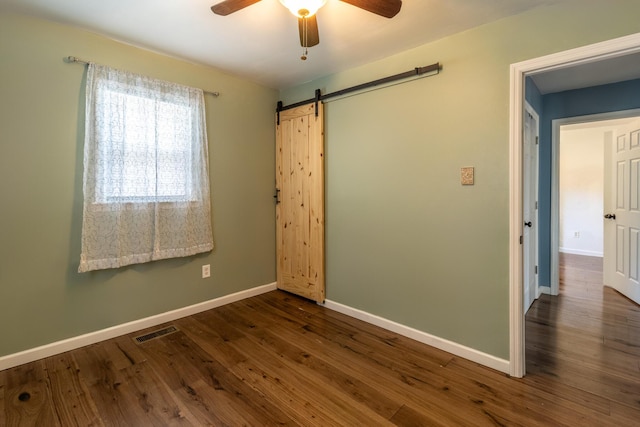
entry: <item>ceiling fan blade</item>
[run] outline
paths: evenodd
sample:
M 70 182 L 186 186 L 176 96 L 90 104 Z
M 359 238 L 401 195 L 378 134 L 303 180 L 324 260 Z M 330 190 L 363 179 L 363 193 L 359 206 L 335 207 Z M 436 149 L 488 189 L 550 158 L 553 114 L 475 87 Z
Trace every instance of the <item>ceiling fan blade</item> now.
M 370 12 L 387 18 L 392 18 L 400 11 L 402 4 L 402 0 L 340 0 L 342 1 Z
M 218 15 L 225 16 L 238 11 L 249 6 L 255 4 L 261 0 L 225 0 L 211 7 L 212 12 Z
M 317 21 L 315 14 L 311 16 L 306 18 L 298 18 L 300 41 L 302 47 L 311 47 L 319 44 L 319 35 Z M 305 29 L 305 24 L 306 26 L 306 32 Z

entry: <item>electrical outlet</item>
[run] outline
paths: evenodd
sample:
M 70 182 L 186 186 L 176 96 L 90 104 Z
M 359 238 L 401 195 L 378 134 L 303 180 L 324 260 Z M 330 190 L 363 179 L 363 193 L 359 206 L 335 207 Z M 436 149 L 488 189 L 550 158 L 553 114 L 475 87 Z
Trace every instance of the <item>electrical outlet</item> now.
M 580 233 L 579 231 L 575 231 L 574 234 L 574 238 L 580 238 Z
M 209 278 L 210 276 L 210 264 L 207 264 L 202 266 L 202 278 Z

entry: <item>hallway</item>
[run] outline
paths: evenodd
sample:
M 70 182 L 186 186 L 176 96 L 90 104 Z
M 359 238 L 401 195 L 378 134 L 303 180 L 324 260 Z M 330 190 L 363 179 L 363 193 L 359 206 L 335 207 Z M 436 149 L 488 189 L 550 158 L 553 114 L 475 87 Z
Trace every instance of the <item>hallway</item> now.
M 569 399 L 571 395 L 576 403 L 581 403 L 608 414 L 631 414 L 629 408 L 640 409 L 640 306 L 610 288 L 603 286 L 602 258 L 565 254 L 560 254 L 560 296 L 542 295 L 532 306 L 526 316 L 526 349 L 527 375 L 524 381 L 537 384 L 551 380 L 566 386 L 566 391 L 557 391 Z

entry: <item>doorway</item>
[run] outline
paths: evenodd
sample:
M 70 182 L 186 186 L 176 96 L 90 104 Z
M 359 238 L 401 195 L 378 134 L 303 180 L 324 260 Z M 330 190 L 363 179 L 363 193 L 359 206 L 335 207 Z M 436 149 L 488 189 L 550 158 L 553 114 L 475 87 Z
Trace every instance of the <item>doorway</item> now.
M 560 138 L 558 142 L 559 160 L 559 214 L 559 249 L 561 253 L 603 258 L 603 226 L 602 222 L 604 189 L 604 151 L 605 129 L 590 126 L 598 126 L 600 122 L 583 124 L 565 125 L 560 127 Z
M 604 214 L 605 180 L 604 174 L 605 138 L 618 127 L 629 123 L 636 116 L 640 115 L 640 110 L 636 109 L 553 120 L 552 149 L 551 188 L 551 255 L 550 295 L 559 295 L 559 257 L 561 252 L 592 256 L 604 256 L 604 240 L 602 218 Z M 582 200 L 577 201 L 582 206 L 569 206 L 569 210 L 574 209 L 570 214 L 568 229 L 564 229 L 560 211 L 572 201 L 562 198 L 561 183 L 563 175 L 576 177 L 575 173 L 580 173 L 580 166 L 585 167 L 591 165 L 590 169 L 593 173 L 582 178 L 589 180 L 589 183 L 573 183 L 568 191 L 580 191 Z M 572 162 L 574 170 L 562 171 L 562 147 L 563 131 L 565 131 L 564 137 L 571 137 L 571 132 L 577 141 L 573 142 L 579 146 L 581 141 L 588 140 L 587 145 L 592 145 L 585 151 L 580 152 L 580 161 Z M 600 162 L 601 167 L 593 167 L 593 162 Z M 581 228 L 587 228 L 587 235 L 582 232 Z M 575 199 L 576 194 L 568 196 Z M 598 176 L 599 184 L 594 176 Z M 598 143 L 598 138 L 601 144 L 600 149 Z M 589 218 L 584 220 L 586 214 Z M 600 215 L 595 214 L 600 210 Z M 599 156 L 596 150 L 600 150 Z
M 523 274 L 523 253 L 522 240 L 524 223 L 523 212 L 523 170 L 522 166 L 523 152 L 523 122 L 525 76 L 565 70 L 596 64 L 602 65 L 606 61 L 615 61 L 640 54 L 640 34 L 632 35 L 538 58 L 511 65 L 510 74 L 510 236 L 509 244 L 510 262 L 509 276 L 510 294 L 510 375 L 521 378 L 525 373 L 524 301 Z M 637 65 L 638 61 L 630 61 Z M 590 86 L 586 83 L 583 87 Z

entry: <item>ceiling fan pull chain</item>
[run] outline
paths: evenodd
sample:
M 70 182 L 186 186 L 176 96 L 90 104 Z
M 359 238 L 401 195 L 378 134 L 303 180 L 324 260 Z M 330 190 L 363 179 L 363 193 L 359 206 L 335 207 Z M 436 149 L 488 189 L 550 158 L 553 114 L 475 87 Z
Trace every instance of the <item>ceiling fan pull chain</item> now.
M 303 53 L 301 57 L 301 60 L 305 61 L 307 58 L 308 51 L 307 47 L 308 43 L 308 34 L 307 17 L 306 15 L 302 17 L 303 27 L 303 44 L 304 48 Z

